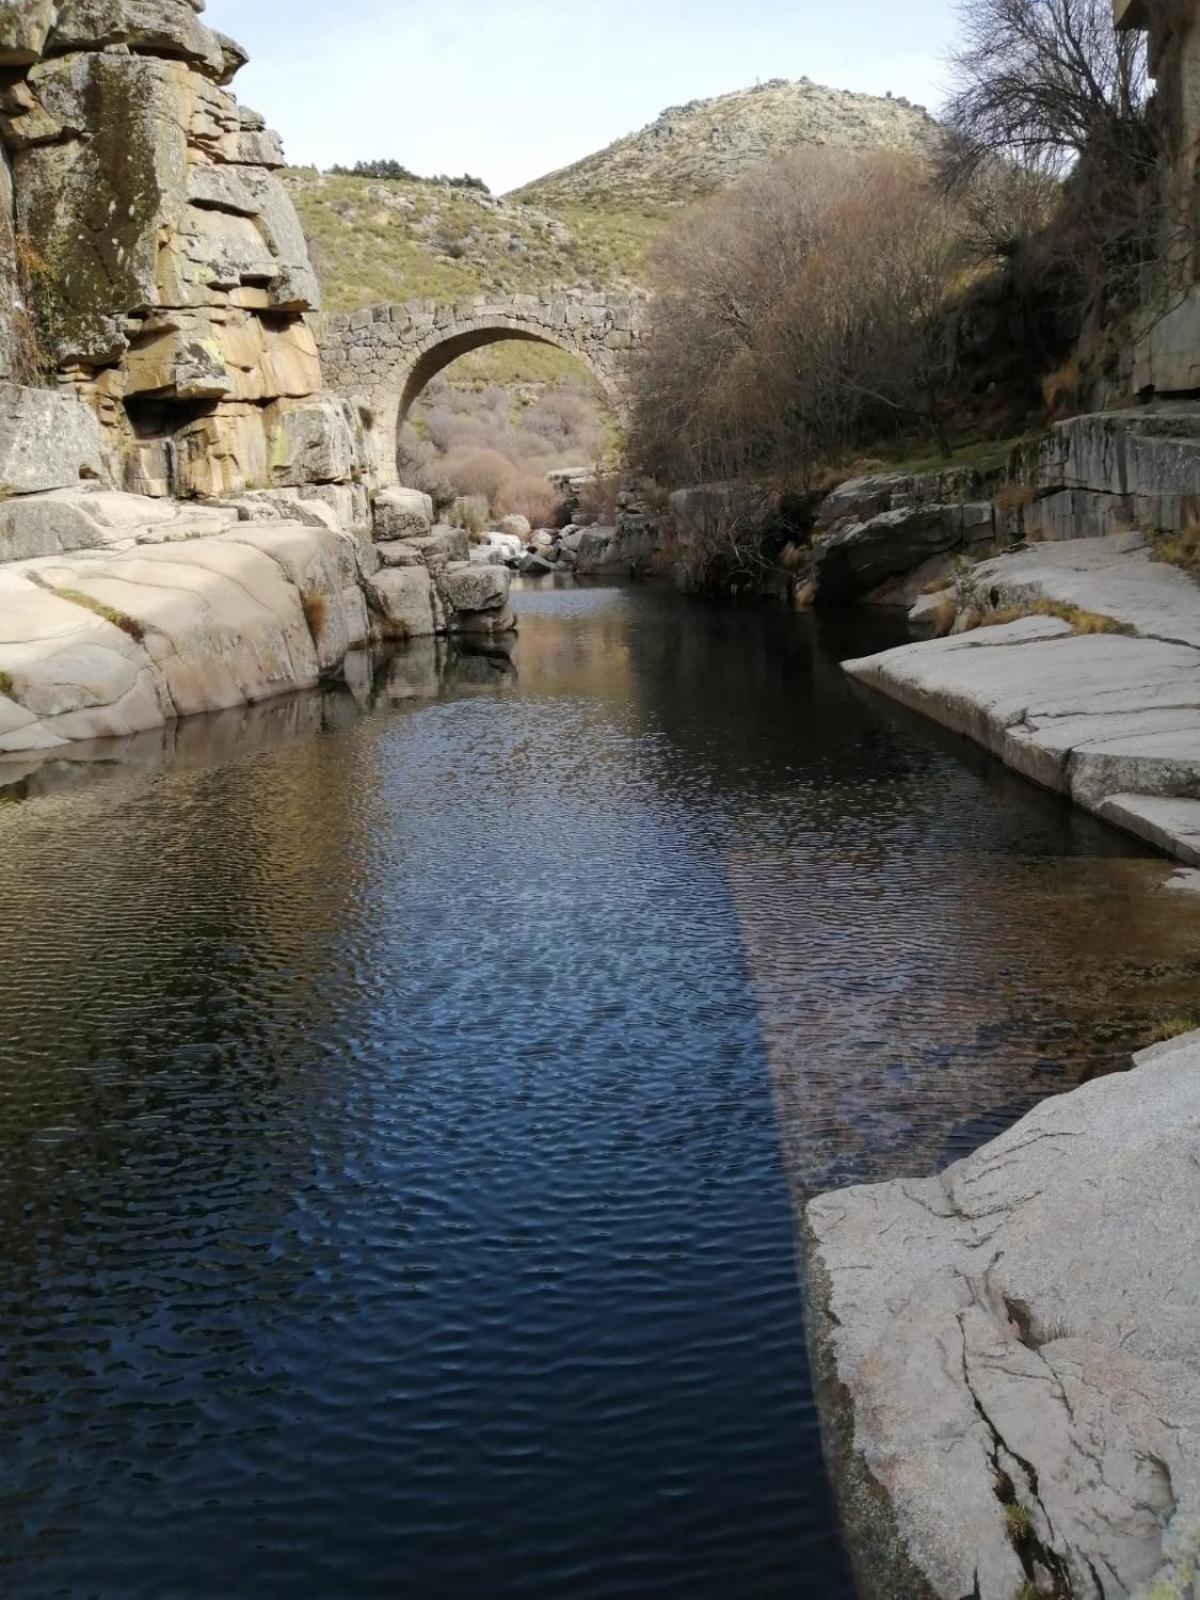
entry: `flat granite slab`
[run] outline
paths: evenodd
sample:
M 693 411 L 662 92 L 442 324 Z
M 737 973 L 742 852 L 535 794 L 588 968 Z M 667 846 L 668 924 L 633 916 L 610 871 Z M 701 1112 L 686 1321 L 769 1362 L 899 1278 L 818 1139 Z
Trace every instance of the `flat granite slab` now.
M 353 538 L 318 525 L 237 522 L 212 536 L 193 536 L 206 525 L 182 510 L 163 520 L 166 542 L 129 542 L 0 564 L 0 759 L 51 750 L 75 741 L 140 735 L 182 715 L 250 705 L 315 683 L 367 638 L 368 618 L 357 580 Z M 187 522 L 193 537 L 176 538 L 176 523 Z
M 1177 1600 L 1194 1594 L 1200 1561 L 1200 1033 L 1140 1054 L 1133 1073 L 1109 1077 L 1044 1102 L 1007 1133 L 937 1177 L 854 1188 L 818 1197 L 805 1210 L 804 1251 L 809 1334 L 823 1435 L 864 1600 L 1013 1600 L 1038 1593 L 1088 1600 Z
M 1001 608 L 1047 599 L 1114 618 L 1127 633 L 1079 633 L 1065 619 L 1037 615 L 940 639 L 916 643 L 844 665 L 852 676 L 984 746 L 1012 768 L 1190 864 L 1200 864 L 1200 588 L 1183 572 L 1150 559 L 1135 536 L 1042 546 L 984 563 L 967 578 L 964 592 Z

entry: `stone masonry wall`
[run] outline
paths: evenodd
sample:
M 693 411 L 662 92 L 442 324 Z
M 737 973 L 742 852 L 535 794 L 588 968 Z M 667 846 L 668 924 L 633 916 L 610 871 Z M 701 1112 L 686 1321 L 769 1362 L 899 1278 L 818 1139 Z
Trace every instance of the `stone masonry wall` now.
M 491 299 L 483 295 L 451 306 L 422 302 L 378 305 L 358 312 L 326 317 L 322 326 L 321 353 L 326 378 L 333 389 L 368 406 L 374 417 L 379 470 L 385 479 L 393 478 L 397 432 L 411 405 L 430 378 L 460 355 L 486 344 L 514 338 L 550 344 L 582 359 L 615 403 L 621 403 L 621 367 L 647 330 L 649 299 L 643 292 L 596 293 L 564 288 L 543 294 Z

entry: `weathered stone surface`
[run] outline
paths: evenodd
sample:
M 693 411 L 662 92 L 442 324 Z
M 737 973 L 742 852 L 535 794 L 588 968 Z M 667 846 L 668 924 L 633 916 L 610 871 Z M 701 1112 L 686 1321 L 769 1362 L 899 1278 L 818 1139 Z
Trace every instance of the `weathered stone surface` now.
M 991 521 L 978 516 L 973 505 L 933 503 L 901 507 L 884 511 L 864 522 L 853 523 L 818 539 L 814 544 L 813 561 L 817 595 L 821 601 L 844 601 L 868 593 L 890 578 L 916 570 L 933 557 L 963 548 L 965 541 L 987 545 L 995 538 Z
M 1005 478 L 1001 468 L 984 470 L 953 466 L 940 471 L 913 474 L 903 473 L 871 474 L 848 480 L 828 495 L 818 508 L 816 522 L 818 530 L 822 532 L 853 523 L 867 522 L 884 512 L 960 502 L 984 502 Z
M 418 490 L 391 486 L 375 495 L 372 508 L 376 540 L 390 541 L 429 534 L 433 526 L 434 510 L 432 497 Z
M 6 0 L 0 7 L 0 65 L 7 67 L 29 65 L 38 59 L 44 47 L 55 16 L 57 0 Z
M 280 402 L 268 409 L 267 432 L 271 483 L 277 486 L 343 482 L 354 474 L 358 461 L 354 412 L 349 403 L 334 395 L 316 395 L 305 400 Z
M 1194 1235 L 1200 1204 L 1200 1035 L 1140 1055 L 1135 1073 L 1104 1079 L 1042 1104 L 1008 1133 L 937 1178 L 847 1190 L 815 1199 L 804 1215 L 809 1334 L 824 1435 L 863 1595 L 869 1600 L 907 1596 L 1012 1600 L 1027 1585 L 1087 1600 L 1190 1592 L 1153 1585 L 1194 1575 L 1200 1512 L 1200 1268 Z
M 578 569 L 581 573 L 588 573 L 600 570 L 611 552 L 616 533 L 614 528 L 597 526 L 581 530 L 575 547 Z
M 512 537 L 523 542 L 529 540 L 533 532 L 532 527 L 528 519 L 522 515 L 512 514 L 502 518 L 496 531 L 501 535 Z
M 377 544 L 376 549 L 381 566 L 386 567 L 427 567 L 423 552 L 414 545 L 402 540 L 392 540 Z
M 1178 531 L 1200 512 L 1200 407 L 1188 402 L 1161 402 L 1147 407 L 1081 416 L 1059 424 L 1016 453 L 1011 476 L 1031 491 L 1031 502 L 1019 510 L 1016 532 L 1029 539 L 1100 537 L 1124 530 Z
M 1200 240 L 1200 206 L 1197 201 L 1200 117 L 1196 88 L 1200 67 L 1200 27 L 1194 7 L 1165 5 L 1155 0 L 1117 0 L 1115 12 L 1118 27 L 1149 29 L 1149 67 L 1156 80 L 1155 129 L 1158 152 L 1158 237 L 1153 271 L 1146 275 L 1145 317 L 1134 369 L 1134 389 L 1139 393 L 1193 392 L 1200 381 L 1200 286 L 1197 282 L 1197 245 Z
M 19 320 L 21 308 L 16 262 L 16 246 L 14 226 L 14 195 L 10 162 L 2 139 L 0 139 L 0 382 L 19 380 L 22 375 L 23 355 Z
M 1038 614 L 844 664 L 853 676 L 978 742 L 1016 770 L 1191 861 L 1197 860 L 1196 840 L 1143 820 L 1130 796 L 1173 804 L 1200 802 L 1200 590 L 1181 572 L 1152 562 L 1126 538 L 1044 546 L 986 563 L 964 582 L 965 594 L 1002 607 L 1016 601 L 1029 608 L 1044 598 L 1097 615 L 1126 632 L 1076 632 L 1069 618 Z
M 372 611 L 374 632 L 378 638 L 402 640 L 430 637 L 440 630 L 441 623 L 435 590 L 429 572 L 423 567 L 385 567 L 367 581 L 368 600 Z
M 432 567 L 444 565 L 450 562 L 464 562 L 468 559 L 469 541 L 466 531 L 439 523 L 426 535 L 408 535 L 407 543 L 420 552 L 427 565 Z
M 555 571 L 555 564 L 542 553 L 528 553 L 519 561 L 517 570 L 524 576 L 539 577 L 550 575 Z
M 159 304 L 158 277 L 160 230 L 178 228 L 186 186 L 187 136 L 179 105 L 187 93 L 188 68 L 181 63 L 141 57 L 88 53 L 51 58 L 31 69 L 28 82 L 39 106 L 60 126 L 72 130 L 76 136 L 18 151 L 14 164 L 18 225 L 47 268 L 41 319 L 45 338 L 59 362 L 81 361 L 102 364 L 118 359 L 126 347 L 125 320 L 133 309 Z
M 471 544 L 468 553 L 468 558 L 471 562 L 484 566 L 498 565 L 515 566 L 525 552 L 525 543 L 520 537 L 503 533 L 491 532 L 484 535 L 480 542 Z
M 452 563 L 439 572 L 436 581 L 447 612 L 474 613 L 505 609 L 508 603 L 511 584 L 511 574 L 505 566 L 486 566 Z
M 962 582 L 963 603 L 984 602 L 1001 607 L 1028 604 L 1047 599 L 1109 617 L 1146 637 L 1187 644 L 1200 651 L 1200 590 L 1189 576 L 1168 562 L 1156 561 L 1140 534 L 1128 533 L 1100 539 L 1084 539 L 1029 547 L 977 565 Z
M 336 668 L 347 648 L 366 637 L 366 620 L 358 587 L 345 582 L 354 560 L 344 535 L 283 524 L 239 524 L 223 534 L 118 549 L 100 549 L 0 566 L 0 754 L 54 748 L 66 742 L 135 734 L 182 715 L 251 703 L 315 683 L 321 671 Z
M 67 489 L 15 497 L 0 502 L 0 564 L 83 550 L 177 541 L 218 535 L 237 524 L 237 510 L 157 500 L 102 489 L 98 484 L 86 484 Z
M 97 51 L 110 45 L 125 45 L 143 52 L 183 58 L 218 82 L 226 82 L 246 59 L 245 54 L 234 42 L 202 25 L 196 13 L 202 8 L 188 0 L 57 0 L 53 8 L 55 19 L 46 44 L 56 52 Z
M 70 486 L 84 479 L 100 478 L 103 469 L 99 426 L 92 411 L 61 391 L 28 388 L 9 383 L 0 383 L 0 494 L 26 494 Z

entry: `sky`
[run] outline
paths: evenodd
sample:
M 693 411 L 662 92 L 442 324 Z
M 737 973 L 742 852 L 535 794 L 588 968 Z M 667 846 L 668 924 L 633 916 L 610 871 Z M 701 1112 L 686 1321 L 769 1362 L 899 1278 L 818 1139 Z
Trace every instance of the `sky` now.
M 736 90 L 770 78 L 808 78 L 855 91 L 903 95 L 935 111 L 946 89 L 945 55 L 956 34 L 956 0 L 482 0 L 209 0 L 204 21 L 242 42 L 252 58 L 234 84 L 236 94 L 283 134 L 290 162 L 326 166 L 389 156 L 423 175 L 471 171 L 500 193 L 580 158 L 653 121 L 665 107 Z

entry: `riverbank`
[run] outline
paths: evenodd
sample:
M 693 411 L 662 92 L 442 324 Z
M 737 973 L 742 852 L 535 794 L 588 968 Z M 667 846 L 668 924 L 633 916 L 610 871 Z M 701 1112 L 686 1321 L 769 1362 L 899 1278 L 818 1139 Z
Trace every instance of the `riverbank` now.
M 826 1447 L 865 1600 L 1008 1600 L 1039 1595 L 1095 1600 L 1132 1596 L 1168 1600 L 1191 1594 L 1200 1564 L 1200 1282 L 1193 1266 L 1200 1183 L 1195 1131 L 1200 1118 L 1200 1033 L 1138 1054 L 1133 1072 L 1099 1081 L 1040 1105 L 1007 1133 L 938 1177 L 843 1190 L 811 1202 L 804 1223 L 810 1345 Z
M 326 505 L 303 496 L 246 496 L 234 503 L 194 505 L 83 486 L 11 497 L 0 508 L 0 761 L 99 739 L 139 736 L 184 717 L 254 705 L 345 674 L 351 655 L 371 643 L 455 634 L 487 639 L 511 630 L 510 575 L 503 567 L 469 565 L 466 535 L 457 529 L 433 529 L 421 505 L 399 526 L 394 503 L 379 497 L 375 531 L 389 536 L 379 540 L 339 528 Z
M 979 743 L 1011 768 L 1190 865 L 1200 864 L 1200 587 L 1185 573 L 1156 560 L 1138 534 L 1035 545 L 980 564 L 942 598 L 959 609 L 959 622 L 982 624 L 941 639 L 924 641 L 844 664 L 856 679 Z

